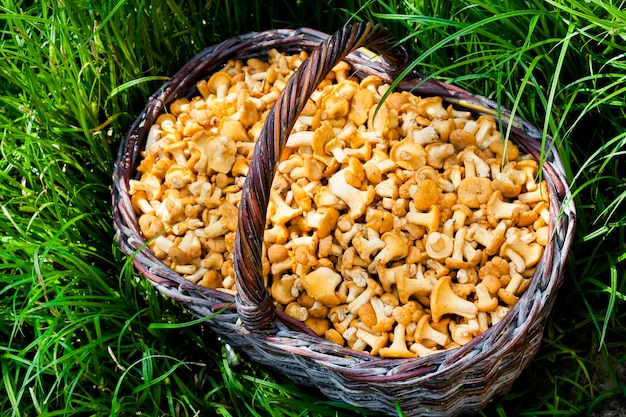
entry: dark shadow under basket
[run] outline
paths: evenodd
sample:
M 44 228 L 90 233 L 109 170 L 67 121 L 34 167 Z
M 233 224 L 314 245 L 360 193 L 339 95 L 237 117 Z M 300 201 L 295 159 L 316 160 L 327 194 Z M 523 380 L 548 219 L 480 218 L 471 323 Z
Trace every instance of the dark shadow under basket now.
M 122 251 L 133 258 L 135 266 L 160 292 L 178 301 L 195 316 L 205 317 L 225 307 L 231 306 L 208 322 L 209 326 L 227 342 L 254 360 L 286 375 L 297 383 L 316 387 L 330 398 L 396 416 L 396 400 L 406 415 L 455 415 L 474 412 L 485 407 L 493 398 L 507 392 L 538 351 L 546 321 L 563 278 L 564 266 L 575 227 L 575 211 L 560 158 L 549 139 L 542 142 L 541 132 L 517 117 L 511 123 L 511 139 L 525 152 L 542 161 L 543 177 L 547 182 L 550 196 L 550 239 L 529 287 L 504 320 L 460 348 L 442 351 L 424 358 L 406 359 L 384 359 L 341 347 L 322 338 L 292 329 L 284 315 L 276 313 L 261 275 L 261 247 L 270 187 L 274 171 L 287 137 L 302 107 L 315 88 L 337 62 L 345 58 L 357 71 L 358 78 L 374 73 L 390 84 L 407 62 L 406 52 L 400 47 L 391 48 L 393 41 L 382 28 L 356 23 L 331 36 L 311 29 L 278 30 L 242 35 L 206 49 L 189 61 L 175 76 L 153 95 L 121 144 L 113 177 L 112 205 L 117 239 Z M 239 209 L 239 222 L 234 254 L 237 292 L 235 297 L 191 283 L 158 260 L 146 246 L 129 195 L 129 180 L 137 177 L 136 171 L 149 129 L 166 105 L 179 97 L 198 95 L 194 84 L 220 69 L 229 59 L 264 58 L 271 47 L 283 52 L 312 51 L 310 57 L 291 78 L 268 117 L 254 153 Z M 487 99 L 413 73 L 399 84 L 398 88 L 423 96 L 441 96 L 448 102 L 474 111 L 501 117 L 506 128 L 511 113 Z M 367 47 L 383 55 L 375 59 L 360 47 Z

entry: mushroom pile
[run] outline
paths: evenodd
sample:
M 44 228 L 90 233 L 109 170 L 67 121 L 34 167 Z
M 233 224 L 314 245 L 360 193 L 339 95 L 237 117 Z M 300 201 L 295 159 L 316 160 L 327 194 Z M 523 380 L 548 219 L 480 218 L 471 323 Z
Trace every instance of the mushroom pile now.
M 548 189 L 545 181 L 538 181 L 538 162 L 501 136 L 495 119 L 444 105 L 442 97 L 419 97 L 407 92 L 391 92 L 383 102 L 379 102 L 390 87 L 373 74 L 360 80 L 351 75 L 349 64 L 338 64 L 309 99 L 289 138 L 272 185 L 263 248 L 264 271 L 275 307 L 332 342 L 386 358 L 420 357 L 465 344 L 503 319 L 527 287 L 549 239 Z M 266 116 L 291 74 L 307 56 L 305 52 L 289 56 L 270 50 L 267 62 L 258 59 L 232 60 L 210 78 L 197 84 L 198 97 L 177 99 L 151 128 L 138 170 L 142 177 L 130 181 L 131 200 L 149 247 L 160 260 L 192 282 L 230 293 L 235 293 L 232 253 L 237 222 L 237 209 L 253 149 Z

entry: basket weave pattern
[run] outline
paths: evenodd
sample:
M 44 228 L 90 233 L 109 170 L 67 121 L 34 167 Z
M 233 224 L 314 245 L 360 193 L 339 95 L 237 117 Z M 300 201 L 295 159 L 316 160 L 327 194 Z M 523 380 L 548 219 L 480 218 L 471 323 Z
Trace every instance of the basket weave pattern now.
M 511 139 L 524 151 L 543 161 L 542 170 L 550 192 L 551 238 L 528 289 L 503 320 L 462 347 L 415 359 L 383 359 L 342 347 L 306 332 L 293 330 L 294 320 L 275 310 L 262 276 L 261 261 L 262 240 L 271 183 L 287 137 L 307 99 L 336 63 L 345 58 L 358 72 L 358 77 L 374 74 L 390 84 L 407 62 L 407 54 L 401 47 L 391 48 L 393 41 L 381 28 L 357 23 L 330 36 L 310 29 L 278 30 L 242 35 L 205 49 L 190 61 L 168 82 L 152 96 L 121 144 L 113 177 L 113 212 L 118 243 L 124 253 L 133 257 L 134 265 L 160 292 L 178 301 L 195 316 L 205 317 L 225 308 L 207 324 L 227 342 L 257 361 L 286 375 L 297 383 L 317 387 L 329 398 L 394 415 L 397 400 L 406 415 L 456 415 L 484 408 L 489 401 L 509 390 L 517 377 L 527 366 L 539 348 L 546 319 L 554 304 L 556 293 L 562 282 L 565 260 L 573 235 L 576 217 L 561 161 L 548 140 L 542 148 L 542 134 L 525 121 L 516 118 L 511 121 Z M 237 297 L 191 283 L 159 261 L 145 245 L 129 195 L 129 180 L 134 178 L 149 129 L 165 106 L 179 97 L 197 95 L 195 83 L 221 68 L 228 60 L 261 57 L 271 48 L 290 53 L 308 49 L 312 53 L 290 80 L 268 116 L 254 152 L 239 208 L 239 220 L 234 254 Z M 441 95 L 445 101 L 479 112 L 501 115 L 506 127 L 510 113 L 484 97 L 476 96 L 456 87 L 428 79 L 415 72 L 398 84 L 398 89 L 424 96 Z M 358 51 L 362 46 L 383 54 L 381 59 L 373 60 L 369 54 Z

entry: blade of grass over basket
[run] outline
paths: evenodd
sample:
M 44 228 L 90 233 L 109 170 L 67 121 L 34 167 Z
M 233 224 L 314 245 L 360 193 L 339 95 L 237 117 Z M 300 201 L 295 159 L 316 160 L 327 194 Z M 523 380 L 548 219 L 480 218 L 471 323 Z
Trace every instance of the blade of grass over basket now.
M 148 330 L 153 331 L 153 330 L 170 329 L 177 329 L 187 327 L 191 327 L 204 322 L 208 321 L 212 319 L 223 312 L 227 310 L 231 307 L 233 303 L 231 302 L 214 313 L 210 315 L 193 320 L 181 323 L 152 323 L 148 326 Z
M 168 81 L 171 77 L 161 76 L 147 76 L 143 77 L 129 81 L 112 89 L 109 95 L 109 99 L 115 96 L 121 92 L 140 84 L 155 81 Z

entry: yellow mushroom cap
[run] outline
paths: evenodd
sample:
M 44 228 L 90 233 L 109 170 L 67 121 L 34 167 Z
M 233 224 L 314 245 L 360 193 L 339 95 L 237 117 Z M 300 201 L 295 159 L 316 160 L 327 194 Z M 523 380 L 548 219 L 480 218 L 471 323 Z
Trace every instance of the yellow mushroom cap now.
M 299 281 L 309 296 L 318 301 L 328 306 L 337 306 L 341 301 L 335 294 L 335 290 L 342 280 L 342 276 L 329 268 L 325 267 L 319 267 L 310 273 L 304 276 Z
M 392 146 L 389 156 L 399 167 L 409 170 L 416 170 L 424 166 L 427 160 L 427 154 L 423 146 L 409 139 L 405 139 Z
M 470 208 L 479 208 L 481 204 L 487 203 L 493 192 L 490 179 L 481 177 L 469 177 L 462 180 L 457 192 L 458 192 L 458 199 L 459 203 L 463 204 Z
M 476 316 L 478 312 L 478 307 L 471 302 L 463 299 L 455 294 L 450 286 L 451 280 L 451 276 L 446 276 L 439 279 L 434 287 L 431 295 L 430 304 L 433 320 L 433 321 L 438 322 L 443 315 L 450 314 L 454 314 L 468 318 L 472 318 Z

